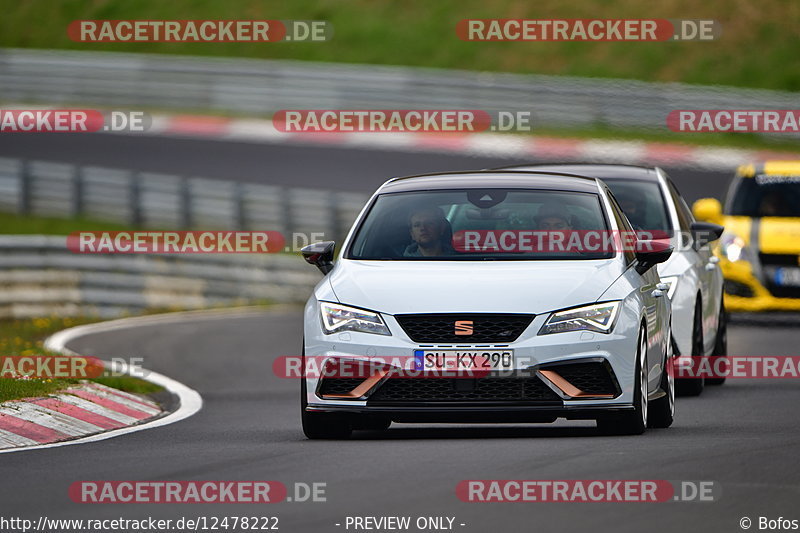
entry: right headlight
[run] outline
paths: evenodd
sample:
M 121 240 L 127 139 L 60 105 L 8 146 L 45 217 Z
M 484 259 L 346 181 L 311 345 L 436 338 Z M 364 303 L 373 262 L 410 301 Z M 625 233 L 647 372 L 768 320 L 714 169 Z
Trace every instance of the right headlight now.
M 366 310 L 329 302 L 320 302 L 320 309 L 323 328 L 325 333 L 329 334 L 348 331 L 370 333 L 382 335 L 392 335 L 378 313 Z
M 614 301 L 569 309 L 552 313 L 539 331 L 539 335 L 573 331 L 590 331 L 602 333 L 608 333 L 612 330 L 618 314 L 620 302 Z

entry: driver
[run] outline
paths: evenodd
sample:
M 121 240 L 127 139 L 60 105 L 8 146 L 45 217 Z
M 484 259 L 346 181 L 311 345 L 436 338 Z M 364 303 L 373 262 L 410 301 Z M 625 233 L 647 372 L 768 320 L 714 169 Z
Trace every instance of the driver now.
M 645 197 L 634 190 L 624 190 L 615 194 L 616 200 L 631 224 L 635 229 L 642 230 L 647 226 L 646 219 L 646 214 L 644 210 L 644 206 L 646 201 Z
M 791 211 L 788 207 L 786 200 L 778 191 L 768 191 L 763 196 L 759 203 L 759 216 L 764 217 L 768 217 L 791 216 Z
M 453 250 L 450 242 L 446 242 L 445 235 L 448 224 L 443 212 L 439 207 L 433 206 L 415 208 L 409 215 L 409 232 L 413 242 L 407 246 L 403 253 L 404 257 L 433 257 L 447 254 Z

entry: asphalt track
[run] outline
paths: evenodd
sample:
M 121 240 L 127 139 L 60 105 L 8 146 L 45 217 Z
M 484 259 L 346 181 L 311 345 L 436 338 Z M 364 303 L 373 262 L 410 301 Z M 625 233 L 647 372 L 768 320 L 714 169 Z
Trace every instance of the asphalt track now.
M 674 427 L 635 437 L 601 437 L 591 422 L 561 422 L 551 425 L 492 426 L 394 425 L 386 433 L 358 432 L 349 442 L 306 441 L 299 427 L 298 382 L 273 376 L 272 362 L 276 356 L 298 354 L 302 334 L 301 309 L 285 309 L 228 317 L 194 318 L 186 323 L 151 325 L 82 337 L 68 344 L 71 349 L 97 357 L 143 357 L 145 367 L 179 380 L 201 393 L 205 402 L 202 412 L 178 423 L 100 442 L 0 456 L 0 515 L 30 518 L 126 518 L 200 516 L 279 516 L 281 532 L 343 532 L 345 516 L 455 516 L 456 532 L 559 531 L 740 531 L 739 519 L 748 515 L 757 525 L 758 517 L 800 519 L 796 503 L 800 495 L 800 436 L 797 413 L 799 380 L 730 380 L 725 386 L 710 388 L 699 398 L 679 398 Z M 115 137 L 103 151 L 92 144 L 80 150 L 45 148 L 36 157 L 142 167 L 161 170 L 195 167 L 210 176 L 267 180 L 290 172 L 326 189 L 343 182 L 353 191 L 372 187 L 389 175 L 449 168 L 467 168 L 508 163 L 430 154 L 415 154 L 219 143 L 207 148 L 199 141 Z M 465 479 L 633 479 L 712 480 L 721 484 L 722 498 L 712 503 L 463 503 L 456 498 L 455 485 Z M 262 505 L 90 505 L 73 503 L 66 492 L 73 481 L 100 480 L 278 480 L 289 486 L 296 482 L 327 482 L 327 502 Z M 736 321 L 728 332 L 731 355 L 798 355 L 797 315 Z M 671 173 L 690 200 L 710 190 L 720 193 L 727 176 L 676 171 Z M 112 144 L 125 141 L 116 148 L 128 154 L 124 162 L 113 158 Z M 235 151 L 240 155 L 226 176 L 223 171 Z M 164 145 L 157 154 L 136 149 Z M 13 155 L 22 156 L 25 142 L 20 141 Z
M 800 436 L 798 432 L 796 403 L 800 386 L 797 380 L 733 380 L 696 398 L 679 398 L 675 426 L 666 430 L 652 430 L 640 437 L 600 437 L 591 423 L 562 421 L 553 425 L 493 426 L 395 425 L 386 433 L 361 432 L 348 442 L 306 441 L 299 428 L 298 382 L 273 376 L 270 363 L 278 355 L 296 354 L 302 333 L 300 309 L 227 318 L 195 318 L 188 323 L 146 326 L 77 338 L 68 347 L 91 356 L 143 356 L 145 367 L 179 379 L 202 394 L 206 405 L 197 415 L 178 423 L 95 443 L 0 456 L 0 470 L 5 481 L 0 492 L 4 516 L 83 518 L 278 515 L 282 532 L 335 532 L 347 515 L 456 516 L 457 531 L 736 531 L 741 516 L 797 517 Z M 714 503 L 463 503 L 456 498 L 455 485 L 463 479 L 650 479 L 719 481 L 722 498 Z M 81 505 L 70 502 L 66 490 L 75 480 L 279 480 L 288 486 L 296 482 L 327 482 L 327 502 L 262 505 Z M 733 354 L 765 354 L 797 354 L 796 334 L 788 321 L 783 326 L 773 323 L 732 325 L 729 337 Z

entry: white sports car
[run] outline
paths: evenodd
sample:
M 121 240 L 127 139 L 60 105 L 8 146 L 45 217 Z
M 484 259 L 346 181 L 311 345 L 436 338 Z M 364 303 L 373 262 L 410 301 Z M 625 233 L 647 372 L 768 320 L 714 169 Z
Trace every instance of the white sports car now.
M 674 383 L 667 369 L 671 353 L 669 287 L 661 282 L 654 266 L 667 260 L 673 248 L 663 241 L 620 241 L 620 235 L 633 235 L 633 229 L 602 180 L 561 173 L 500 171 L 425 175 L 391 179 L 379 188 L 359 215 L 334 262 L 334 242 L 315 243 L 303 249 L 303 256 L 325 274 L 305 306 L 303 354 L 305 375 L 301 381 L 302 424 L 308 438 L 344 438 L 354 429 L 387 429 L 392 422 L 551 422 L 559 418 L 596 420 L 602 431 L 617 434 L 640 434 L 648 427 L 670 427 L 674 411 Z M 360 368 L 357 373 L 342 371 L 347 364 Z
M 522 170 L 564 172 L 600 178 L 607 184 L 635 229 L 665 236 L 671 240 L 674 251 L 668 260 L 657 267 L 661 280 L 669 285 L 669 295 L 673 311 L 672 334 L 675 355 L 724 357 L 727 353 L 727 317 L 723 299 L 723 277 L 718 258 L 713 254 L 709 244 L 721 236 L 724 227 L 715 224 L 696 221 L 690 209 L 667 174 L 661 168 L 613 164 L 543 164 L 506 167 L 510 170 Z M 678 393 L 689 396 L 702 394 L 705 383 L 718 385 L 726 381 L 724 377 L 707 378 L 677 378 L 676 387 Z

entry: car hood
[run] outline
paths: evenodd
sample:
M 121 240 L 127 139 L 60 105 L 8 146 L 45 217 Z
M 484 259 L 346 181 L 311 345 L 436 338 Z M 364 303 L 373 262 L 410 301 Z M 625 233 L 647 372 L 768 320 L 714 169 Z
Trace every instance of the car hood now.
M 621 263 L 614 259 L 602 260 L 560 261 L 495 261 L 487 262 L 437 261 L 367 261 L 341 260 L 329 275 L 331 286 L 340 303 L 391 314 L 449 312 L 540 313 L 595 302 L 622 273 Z
M 800 218 L 782 217 L 772 217 L 754 218 L 738 217 L 727 217 L 725 221 L 726 230 L 739 236 L 754 249 L 763 253 L 772 254 L 800 254 Z

